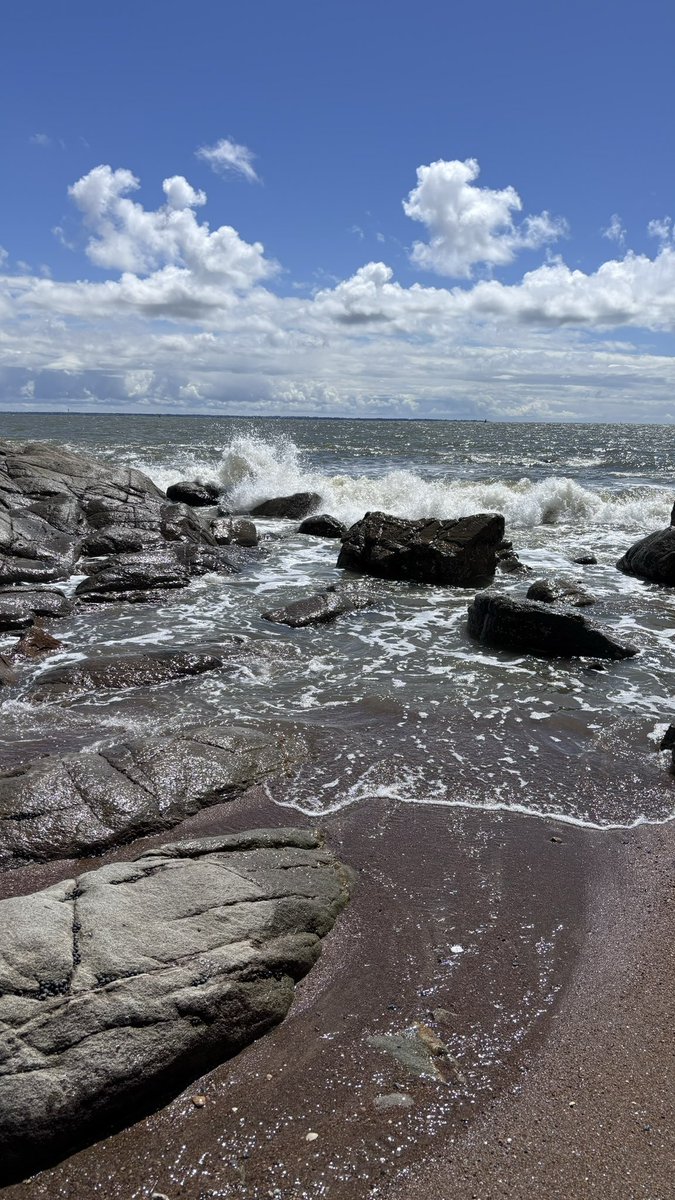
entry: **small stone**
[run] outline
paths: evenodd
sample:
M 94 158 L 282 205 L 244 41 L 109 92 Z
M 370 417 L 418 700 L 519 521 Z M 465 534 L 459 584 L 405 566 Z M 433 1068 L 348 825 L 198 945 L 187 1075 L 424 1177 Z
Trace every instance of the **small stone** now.
M 157 1192 L 153 1192 L 151 1195 L 151 1200 L 169 1200 L 169 1198 L 166 1194 Z
M 305 1139 L 308 1142 L 312 1142 L 318 1139 L 318 1133 L 314 1132 L 310 1132 L 306 1134 Z
M 563 838 L 562 840 L 560 837 L 555 836 L 551 836 L 550 841 L 553 843 L 562 843 Z
M 192 1102 L 195 1107 L 200 1108 L 204 1107 L 207 1102 L 206 1096 L 202 1094 L 197 1094 L 192 1097 Z

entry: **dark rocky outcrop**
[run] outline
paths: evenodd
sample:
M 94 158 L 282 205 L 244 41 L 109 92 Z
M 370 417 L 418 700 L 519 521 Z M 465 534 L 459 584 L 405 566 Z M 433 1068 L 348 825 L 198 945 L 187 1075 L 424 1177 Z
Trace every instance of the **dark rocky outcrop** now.
M 497 551 L 497 560 L 496 565 L 497 569 L 506 574 L 522 576 L 531 574 L 531 568 L 522 562 L 516 552 L 509 548 L 505 548 Z
M 635 575 L 660 584 L 675 586 L 675 525 L 671 524 L 668 528 L 653 533 L 634 543 L 618 561 L 616 566 L 625 573 Z
M 621 641 L 599 627 L 592 625 L 581 613 L 526 599 L 515 599 L 492 590 L 478 593 L 468 610 L 468 630 L 471 636 L 484 643 L 509 650 L 551 657 L 593 656 L 597 658 L 620 659 L 635 656 L 637 649 Z
M 576 607 L 582 607 L 589 606 L 595 603 L 595 598 L 576 581 L 557 578 L 555 579 L 539 579 L 534 581 L 527 590 L 526 598 L 548 604 L 563 603 Z
M 671 724 L 666 731 L 659 746 L 660 751 L 670 750 L 672 760 L 671 769 L 675 775 L 675 725 Z
M 7 656 L 0 654 L 0 687 L 11 686 L 18 682 L 18 676 L 14 669 L 10 660 Z
M 93 690 L 111 690 L 163 684 L 178 678 L 201 675 L 206 672 L 223 668 L 228 662 L 232 670 L 236 665 L 236 651 L 241 646 L 238 640 L 231 645 L 213 646 L 208 648 L 192 647 L 184 649 L 160 650 L 114 655 L 103 655 L 54 668 L 42 674 L 27 698 L 36 701 L 53 701 L 89 693 Z
M 596 565 L 598 561 L 596 556 L 592 552 L 585 550 L 579 550 L 570 557 L 571 562 L 577 565 Z
M 329 514 L 320 514 L 306 518 L 299 527 L 299 533 L 318 537 L 340 539 L 347 533 L 347 526 Z
M 310 492 L 300 492 L 288 496 L 269 499 L 251 509 L 251 515 L 263 518 L 283 518 L 299 520 L 305 517 L 319 505 L 321 497 L 316 493 Z
M 30 589 L 18 588 L 0 589 L 0 631 L 19 629 L 30 625 L 36 617 L 60 618 L 69 615 L 73 609 L 73 602 L 57 589 Z
M 47 756 L 0 774 L 0 862 L 71 857 L 103 849 L 141 835 L 169 828 L 205 806 L 233 797 L 253 783 L 283 772 L 306 755 L 303 741 L 292 733 L 215 725 L 194 728 L 172 736 L 132 739 L 99 751 Z
M 349 897 L 349 874 L 310 830 L 276 829 L 168 844 L 129 861 L 109 864 L 28 896 L 0 901 L 0 1105 L 1 1181 L 14 1180 L 108 1130 L 111 1122 L 126 1125 L 284 1019 L 293 998 L 295 984 L 319 958 L 321 944 Z
M 440 520 L 432 519 L 410 520 L 370 511 L 365 517 L 350 528 L 344 538 L 337 565 L 348 570 L 368 573 L 388 578 L 434 584 L 467 586 L 484 581 L 494 575 L 496 563 L 496 549 L 504 535 L 504 517 L 498 514 L 480 514 L 456 520 Z
M 275 623 L 281 623 L 295 628 L 325 623 L 338 617 L 367 607 L 373 603 L 373 596 L 369 591 L 356 587 L 332 586 L 325 591 L 299 600 L 279 609 L 266 611 L 262 615 L 265 620 Z
M 98 601 L 117 602 L 124 600 L 130 601 L 152 599 L 152 592 L 185 587 L 189 583 L 190 575 L 187 563 L 180 560 L 173 551 L 166 549 L 160 554 L 152 554 L 146 551 L 136 554 L 123 554 L 103 560 L 90 575 L 79 583 L 76 589 L 77 596 L 89 602 Z
M 255 524 L 251 521 L 243 518 L 230 518 L 222 516 L 212 521 L 210 527 L 213 538 L 218 545 L 236 545 L 244 547 L 255 547 L 258 543 L 258 536 Z
M 36 623 L 25 631 L 11 650 L 11 658 L 17 658 L 37 659 L 56 652 L 64 647 L 64 643 L 55 638 L 40 625 Z
M 203 507 L 212 506 L 217 503 L 220 492 L 219 486 L 215 482 L 181 481 L 168 486 L 166 493 L 167 499 L 195 507 Z

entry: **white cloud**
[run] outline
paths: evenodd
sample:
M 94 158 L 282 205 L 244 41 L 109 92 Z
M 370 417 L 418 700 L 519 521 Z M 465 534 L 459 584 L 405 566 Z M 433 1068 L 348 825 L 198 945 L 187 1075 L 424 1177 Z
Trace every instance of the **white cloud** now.
M 36 133 L 30 136 L 29 141 L 30 143 L 41 147 L 46 148 L 52 145 L 52 140 L 46 133 Z
M 616 242 L 622 249 L 625 245 L 626 239 L 626 231 L 618 214 L 614 213 L 611 217 L 608 226 L 601 230 L 602 236 L 611 241 Z
M 195 152 L 197 157 L 207 162 L 216 173 L 221 173 L 233 172 L 242 176 L 249 182 L 261 182 L 253 166 L 254 154 L 248 147 L 238 144 L 228 137 L 220 140 L 212 146 L 202 146 Z
M 502 266 L 511 263 L 519 250 L 537 248 L 556 240 L 567 232 L 566 222 L 543 211 L 540 215 L 526 217 L 519 225 L 515 224 L 513 214 L 522 211 L 522 201 L 512 186 L 499 191 L 473 185 L 480 172 L 479 163 L 474 159 L 448 161 L 440 160 L 417 169 L 417 185 L 402 204 L 408 217 L 426 225 L 431 239 L 427 242 L 414 242 L 411 258 L 416 265 L 443 275 L 469 279 L 475 265 Z
M 673 225 L 672 217 L 667 216 L 661 219 L 654 219 L 649 222 L 647 228 L 648 235 L 657 238 L 662 245 L 672 243 L 675 231 Z

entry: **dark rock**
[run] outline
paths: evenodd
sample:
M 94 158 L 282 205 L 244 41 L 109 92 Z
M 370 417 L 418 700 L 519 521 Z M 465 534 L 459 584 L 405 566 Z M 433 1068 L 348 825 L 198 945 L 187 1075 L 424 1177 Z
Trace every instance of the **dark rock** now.
M 174 553 L 167 549 L 158 554 L 147 552 L 135 554 L 123 554 L 104 560 L 90 576 L 79 583 L 76 589 L 77 596 L 88 601 L 103 601 L 114 602 L 127 598 L 131 593 L 136 595 L 166 589 L 181 588 L 188 585 L 190 576 L 187 564 L 180 561 Z
M 37 659 L 62 649 L 64 644 L 53 636 L 40 625 L 36 623 L 25 631 L 11 650 L 12 657 L 20 657 L 32 659 Z
M 319 958 L 321 943 L 349 898 L 349 875 L 312 830 L 261 830 L 163 846 L 130 861 L 110 864 L 29 895 L 0 902 L 0 1142 L 2 1146 L 2 1182 L 16 1179 L 119 1124 L 127 1124 L 232 1055 L 284 1018 L 293 999 L 294 985 Z
M 324 623 L 341 616 L 369 606 L 373 603 L 373 594 L 363 589 L 332 586 L 325 591 L 294 602 L 280 609 L 266 611 L 262 615 L 265 620 L 275 623 L 282 623 L 294 628 Z
M 94 557 L 141 551 L 148 544 L 148 533 L 132 527 L 120 526 L 107 526 L 96 530 L 87 536 L 81 544 L 80 549 L 81 555 Z
M 675 526 L 675 503 L 671 512 L 671 518 L 670 522 L 671 526 Z
M 212 506 L 217 503 L 220 492 L 218 485 L 212 482 L 188 481 L 180 481 L 168 487 L 166 493 L 167 499 L 195 507 L 201 507 Z
M 102 750 L 42 757 L 0 775 L 0 861 L 75 857 L 172 826 L 200 809 L 235 796 L 255 782 L 283 772 L 306 755 L 303 741 L 291 733 L 215 725 L 195 728 L 171 736 L 134 739 Z
M 230 658 L 231 669 L 237 664 L 232 661 L 233 650 L 240 645 L 237 641 L 234 647 L 213 647 L 209 649 L 192 648 L 181 650 L 158 650 L 112 656 L 100 656 L 57 667 L 41 675 L 36 686 L 29 694 L 29 700 L 52 701 L 80 694 L 85 694 L 97 689 L 110 690 L 163 684 L 178 678 L 196 676 L 212 670 L 221 669 Z
M 0 687 L 14 685 L 18 680 L 18 676 L 14 670 L 8 657 L 4 655 L 0 654 Z
M 210 527 L 212 536 L 218 545 L 238 545 L 244 547 L 255 547 L 258 543 L 258 536 L 256 528 L 253 522 L 242 518 L 228 518 L 222 516 L 213 520 Z
M 508 548 L 497 551 L 497 569 L 505 573 L 513 575 L 526 575 L 531 574 L 531 569 L 521 561 L 516 553 Z
M 672 759 L 671 768 L 675 775 L 675 725 L 671 724 L 665 733 L 659 747 L 660 750 L 670 750 Z
M 482 642 L 509 650 L 553 657 L 593 656 L 598 658 L 621 659 L 634 656 L 638 650 L 590 623 L 582 614 L 531 600 L 516 599 L 488 590 L 478 594 L 468 609 L 468 628 L 470 635 Z
M 161 507 L 159 520 L 161 536 L 167 541 L 187 544 L 212 546 L 216 544 L 210 529 L 210 524 L 204 516 L 183 504 L 168 504 Z
M 251 515 L 263 518 L 285 518 L 297 520 L 304 518 L 320 504 L 320 497 L 317 493 L 301 492 L 287 496 L 267 500 L 251 509 Z
M 577 582 L 563 579 L 538 579 L 531 584 L 526 594 L 527 599 L 549 604 L 562 602 L 575 607 L 585 607 L 595 603 L 595 598 Z
M 329 514 L 321 514 L 304 519 L 299 528 L 299 533 L 326 538 L 340 539 L 347 533 L 347 526 Z
M 572 556 L 570 560 L 572 563 L 580 565 L 596 565 L 598 560 L 592 552 L 583 550 L 585 551 L 579 551 Z
M 628 574 L 632 574 L 664 585 L 675 586 L 675 525 L 651 534 L 633 544 L 616 564 L 619 569 Z
M 496 564 L 496 548 L 504 534 L 504 517 L 498 514 L 480 514 L 456 520 L 409 520 L 371 511 L 348 530 L 343 541 L 337 565 L 348 570 L 370 573 L 388 578 L 444 585 L 469 586 L 493 576 Z
M 60 590 L 11 588 L 13 589 L 0 589 L 0 631 L 22 628 L 32 623 L 37 615 L 54 618 L 66 617 L 73 611 L 73 603 Z

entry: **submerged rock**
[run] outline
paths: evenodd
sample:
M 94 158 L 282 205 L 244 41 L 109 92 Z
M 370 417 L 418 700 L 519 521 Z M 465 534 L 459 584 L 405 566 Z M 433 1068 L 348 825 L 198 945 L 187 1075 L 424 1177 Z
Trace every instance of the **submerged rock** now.
M 595 603 L 595 598 L 576 581 L 557 578 L 558 579 L 538 579 L 531 584 L 526 594 L 527 599 L 551 604 L 561 602 L 576 607 L 590 606 Z
M 309 492 L 302 492 L 267 500 L 251 509 L 251 515 L 263 518 L 284 518 L 298 520 L 307 516 L 320 502 L 320 497 L 317 493 Z
M 636 655 L 637 649 L 589 622 L 582 614 L 533 600 L 518 599 L 490 590 L 478 594 L 468 608 L 468 630 L 471 636 L 484 643 L 514 651 L 561 658 L 584 656 L 612 659 L 622 659 Z
M 641 577 L 660 584 L 675 586 L 675 525 L 671 524 L 668 528 L 653 533 L 634 543 L 618 561 L 616 565 L 623 572 Z
M 337 565 L 348 570 L 368 573 L 388 578 L 443 585 L 469 586 L 493 576 L 496 564 L 496 550 L 504 535 L 504 517 L 498 514 L 480 514 L 456 520 L 421 519 L 411 520 L 387 515 L 381 512 L 368 512 L 365 517 L 350 528 L 344 538 Z
M 63 648 L 64 643 L 55 638 L 39 624 L 35 624 L 27 630 L 23 634 L 12 648 L 11 653 L 12 657 L 20 657 L 32 659 L 36 659 L 55 652 Z
M 299 533 L 313 536 L 336 539 L 340 539 L 347 533 L 347 526 L 332 516 L 324 513 L 306 518 L 299 527 Z
M 236 545 L 246 547 L 255 547 L 258 543 L 258 536 L 255 524 L 251 521 L 241 518 L 229 518 L 222 516 L 212 521 L 210 528 L 215 541 L 219 545 Z
M 18 676 L 14 669 L 10 660 L 7 656 L 0 654 L 0 687 L 14 685 L 18 680 Z
M 659 746 L 659 750 L 671 750 L 672 763 L 671 768 L 674 774 L 675 772 L 675 725 L 671 724 L 666 731 Z
M 195 507 L 213 506 L 217 503 L 220 492 L 219 486 L 215 482 L 181 481 L 168 486 L 166 493 L 167 499 Z
M 58 589 L 30 589 L 18 588 L 0 589 L 0 631 L 18 629 L 31 625 L 36 617 L 43 616 L 54 618 L 65 617 L 73 611 L 73 603 Z
M 80 694 L 88 694 L 95 690 L 112 690 L 163 684 L 178 678 L 201 675 L 206 672 L 223 668 L 228 663 L 233 670 L 237 662 L 232 658 L 240 643 L 236 641 L 233 645 L 213 646 L 208 648 L 192 647 L 184 649 L 146 651 L 131 654 L 103 655 L 54 668 L 41 675 L 28 698 L 34 701 L 54 701 Z
M 266 611 L 262 615 L 265 620 L 275 623 L 281 623 L 294 628 L 325 623 L 338 617 L 367 607 L 373 603 L 373 594 L 363 589 L 343 587 L 334 585 L 323 592 L 299 600 L 279 609 Z
M 77 856 L 171 826 L 204 807 L 233 797 L 254 783 L 283 772 L 306 755 L 303 741 L 292 733 L 212 724 L 171 736 L 132 739 L 96 752 L 83 752 L 40 758 L 0 775 L 0 862 Z
M 496 565 L 497 569 L 507 574 L 516 575 L 528 575 L 532 573 L 531 568 L 522 562 L 516 552 L 509 548 L 498 550 L 496 555 L 497 559 Z
M 2 1182 L 33 1172 L 50 1156 L 62 1155 L 109 1129 L 111 1121 L 126 1124 L 224 1060 L 284 1018 L 291 1003 L 295 984 L 311 967 L 349 894 L 348 873 L 310 830 L 260 830 L 162 846 L 128 862 L 110 864 L 28 896 L 0 901 L 0 1167 Z

